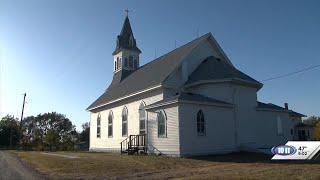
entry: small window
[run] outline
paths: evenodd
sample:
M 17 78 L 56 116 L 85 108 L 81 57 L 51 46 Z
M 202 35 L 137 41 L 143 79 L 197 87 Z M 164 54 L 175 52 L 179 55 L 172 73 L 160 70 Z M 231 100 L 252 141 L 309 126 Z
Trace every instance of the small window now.
M 117 61 L 115 61 L 114 64 L 114 69 L 116 72 L 117 68 Z
M 128 58 L 126 56 L 124 59 L 125 67 L 129 67 L 128 62 Z
M 134 60 L 134 68 L 137 69 L 139 67 L 138 60 L 136 57 Z
M 277 118 L 277 134 L 279 135 L 283 135 L 283 129 L 282 120 L 279 115 Z
M 121 68 L 120 67 L 120 62 L 118 61 L 120 61 L 118 56 L 117 59 L 117 69 Z
M 158 129 L 158 137 L 167 137 L 167 123 L 166 125 L 167 121 L 166 116 L 164 111 L 163 110 L 157 113 Z
M 134 65 L 133 62 L 134 64 L 133 60 L 133 56 L 129 56 L 129 67 L 132 68 L 133 68 Z
M 122 136 L 124 136 L 124 137 L 128 135 L 127 131 L 128 133 L 128 111 L 126 107 L 124 107 L 122 113 Z
M 109 112 L 108 121 L 108 137 L 112 137 L 113 135 L 113 112 L 111 111 Z
M 143 102 L 142 101 L 139 107 L 139 124 L 140 134 L 145 134 L 146 132 L 146 115 L 145 106 Z
M 97 120 L 97 138 L 100 138 L 101 136 L 101 116 L 99 113 Z
M 291 129 L 290 133 L 291 131 L 291 135 L 293 135 L 293 129 Z
M 204 136 L 205 134 L 205 122 L 204 115 L 202 110 L 199 110 L 197 114 L 197 130 L 198 136 Z

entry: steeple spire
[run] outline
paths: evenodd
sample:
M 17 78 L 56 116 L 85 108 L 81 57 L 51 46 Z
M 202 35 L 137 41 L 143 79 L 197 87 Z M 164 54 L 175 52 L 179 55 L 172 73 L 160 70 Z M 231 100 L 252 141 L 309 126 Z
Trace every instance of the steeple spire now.
M 126 15 L 125 21 L 124 21 L 122 29 L 120 33 L 117 38 L 117 42 L 115 52 L 114 50 L 113 55 L 117 54 L 119 52 L 124 49 L 129 50 L 135 51 L 139 53 L 141 53 L 140 49 L 137 47 L 135 38 L 134 37 L 130 23 L 128 15 L 128 11 L 130 10 L 125 10 L 127 14 Z

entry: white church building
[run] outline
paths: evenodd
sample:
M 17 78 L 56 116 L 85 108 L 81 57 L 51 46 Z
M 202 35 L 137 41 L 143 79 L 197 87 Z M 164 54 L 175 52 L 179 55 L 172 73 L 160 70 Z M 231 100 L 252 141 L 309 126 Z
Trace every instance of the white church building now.
M 262 103 L 257 100 L 257 93 L 264 85 L 237 69 L 223 51 L 210 32 L 153 60 L 146 64 L 140 65 L 139 55 L 141 51 L 138 47 L 132 31 L 128 16 L 126 16 L 121 32 L 117 37 L 116 47 L 113 53 L 113 78 L 112 82 L 102 95 L 95 100 L 87 109 L 90 113 L 90 151 L 111 151 L 132 153 L 142 151 L 149 153 L 159 153 L 172 156 L 183 156 L 202 155 L 234 152 L 244 150 L 252 151 L 269 150 L 272 146 L 283 144 L 295 138 L 296 131 L 295 127 L 304 115 L 295 112 L 289 109 L 287 105 L 282 107 L 269 103 Z

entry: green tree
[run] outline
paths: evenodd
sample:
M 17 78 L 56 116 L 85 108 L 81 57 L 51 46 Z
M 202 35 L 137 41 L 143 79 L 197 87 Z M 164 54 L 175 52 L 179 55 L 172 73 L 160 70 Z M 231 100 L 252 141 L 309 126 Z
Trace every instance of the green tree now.
M 89 123 L 87 122 L 83 124 L 82 125 L 82 130 L 79 136 L 79 140 L 82 142 L 86 142 L 89 143 L 90 127 Z
M 3 117 L 0 122 L 0 146 L 6 148 L 13 148 L 18 146 L 19 144 L 20 137 L 21 133 L 20 132 L 20 128 L 18 119 L 13 116 L 9 115 L 6 115 L 8 116 Z
M 23 140 L 22 140 L 24 148 L 27 149 L 31 147 L 31 149 L 42 150 L 51 150 L 49 151 L 58 150 L 73 150 L 74 145 L 77 140 L 78 133 L 76 132 L 75 127 L 69 119 L 65 115 L 54 112 L 50 113 L 39 114 L 37 117 L 30 116 L 25 118 L 22 122 Z

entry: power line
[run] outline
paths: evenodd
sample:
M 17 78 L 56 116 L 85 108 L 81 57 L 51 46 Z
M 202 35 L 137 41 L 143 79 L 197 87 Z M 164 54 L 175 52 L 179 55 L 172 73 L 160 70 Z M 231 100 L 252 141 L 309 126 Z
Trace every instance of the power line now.
M 320 67 L 320 64 L 316 65 L 314 65 L 300 70 L 296 71 L 281 75 L 269 78 L 262 80 L 262 82 L 270 81 L 271 80 L 283 78 L 289 76 L 300 73 L 304 72 Z

